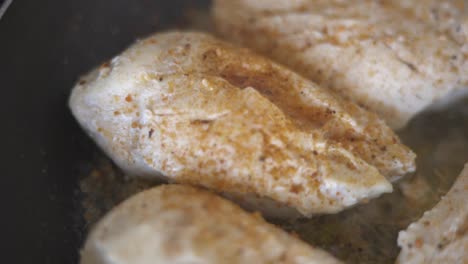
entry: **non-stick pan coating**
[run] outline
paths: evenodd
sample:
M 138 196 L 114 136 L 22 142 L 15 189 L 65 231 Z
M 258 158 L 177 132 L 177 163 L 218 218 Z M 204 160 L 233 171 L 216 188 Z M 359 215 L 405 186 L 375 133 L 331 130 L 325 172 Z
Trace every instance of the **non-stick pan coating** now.
M 2 152 L 2 212 L 0 216 L 2 231 L 1 263 L 77 263 L 79 250 L 87 230 L 82 215 L 86 207 L 81 207 L 82 197 L 79 187 L 80 179 L 88 174 L 102 155 L 77 125 L 66 105 L 70 90 L 78 77 L 95 66 L 117 54 L 136 39 L 154 32 L 174 28 L 194 28 L 194 21 L 207 21 L 209 0 L 173 0 L 14 0 L 4 17 L 0 19 L 0 101 Z M 396 239 L 398 232 L 433 206 L 448 189 L 468 158 L 468 97 L 453 105 L 447 110 L 425 113 L 414 119 L 399 136 L 418 154 L 418 172 L 395 185 L 395 192 L 337 215 L 321 216 L 293 223 L 279 223 L 284 228 L 295 231 L 304 240 L 325 249 L 350 263 L 392 263 L 398 253 Z M 404 193 L 418 187 L 419 181 L 428 183 L 428 194 L 414 206 L 404 197 Z M 114 187 L 124 189 L 129 185 L 121 182 Z M 102 193 L 98 187 L 91 192 Z M 106 208 L 110 208 L 115 201 L 111 201 Z
M 121 50 L 137 38 L 155 31 L 171 28 L 184 27 L 187 22 L 185 16 L 190 9 L 208 7 L 209 1 L 177 0 L 78 0 L 14 0 L 0 22 L 0 44 L 1 130 L 2 203 L 7 205 L 2 208 L 2 263 L 76 263 L 78 259 L 78 249 L 81 244 L 83 227 L 78 210 L 78 178 L 80 171 L 96 150 L 94 146 L 82 132 L 70 114 L 66 105 L 68 94 L 78 76 Z

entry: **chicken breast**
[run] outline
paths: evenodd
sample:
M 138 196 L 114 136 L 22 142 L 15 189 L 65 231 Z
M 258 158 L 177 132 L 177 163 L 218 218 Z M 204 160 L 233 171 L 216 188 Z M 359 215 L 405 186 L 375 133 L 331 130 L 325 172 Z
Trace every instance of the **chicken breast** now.
M 396 135 L 377 117 L 353 104 L 340 99 L 300 76 L 264 58 L 201 33 L 171 32 L 152 36 L 135 44 L 119 56 L 82 78 L 73 90 L 70 100 L 72 112 L 85 130 L 119 166 L 131 175 L 146 177 L 159 177 L 180 183 L 199 185 L 221 192 L 249 207 L 276 217 L 288 217 L 300 214 L 310 216 L 315 213 L 332 213 L 392 190 L 392 186 L 385 177 L 394 179 L 414 170 L 415 155 L 400 143 Z
M 340 262 L 324 251 L 312 247 L 263 220 L 258 214 L 247 213 L 234 204 L 208 191 L 180 185 L 165 185 L 144 191 L 128 199 L 108 213 L 94 228 L 90 234 L 81 253 L 81 264 L 175 264 L 190 263 L 197 264 L 272 263 L 297 264 L 304 263 L 336 264 Z
M 442 1 L 438 0 L 421 0 L 417 1 L 413 0 L 396 0 L 395 3 L 396 4 L 405 11 L 409 12 L 417 18 L 435 27 L 438 31 L 448 35 L 455 41 L 462 45 L 466 45 L 461 49 L 466 49 L 468 34 L 468 6 L 464 0 L 446 0 Z
M 404 127 L 412 117 L 432 105 L 442 105 L 468 93 L 468 14 L 462 0 L 443 1 L 429 0 L 420 1 L 412 0 L 385 1 L 367 0 L 350 1 L 340 0 L 296 0 L 292 1 L 272 0 L 248 1 L 214 0 L 213 12 L 218 32 L 227 39 L 246 46 L 273 58 L 321 85 L 329 88 L 375 112 L 387 122 L 390 127 L 397 129 Z
M 398 244 L 402 249 L 397 262 L 401 264 L 423 263 L 427 264 L 434 263 L 468 263 L 468 179 L 468 162 L 464 170 L 445 197 L 431 210 L 425 213 L 421 219 L 409 226 L 407 230 L 400 232 L 398 239 Z

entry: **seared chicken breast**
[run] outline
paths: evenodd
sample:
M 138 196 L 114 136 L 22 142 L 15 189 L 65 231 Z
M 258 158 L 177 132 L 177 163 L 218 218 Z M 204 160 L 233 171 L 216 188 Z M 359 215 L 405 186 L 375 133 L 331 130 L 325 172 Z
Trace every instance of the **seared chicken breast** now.
M 468 263 L 468 162 L 462 173 L 449 191 L 433 209 L 425 213 L 421 219 L 409 226 L 407 230 L 400 232 L 398 239 L 398 244 L 402 249 L 397 262 L 401 264 L 432 263 Z
M 404 127 L 412 117 L 432 105 L 440 105 L 468 93 L 468 12 L 462 0 L 443 1 L 427 0 L 422 1 L 410 0 L 387 1 L 365 0 L 350 1 L 338 0 L 297 0 L 291 1 L 275 0 L 245 1 L 215 0 L 213 10 L 217 30 L 225 38 L 251 48 L 288 66 L 324 87 L 330 88 L 366 108 L 375 112 L 387 122 L 390 127 L 397 129 Z
M 306 264 L 337 264 L 341 262 L 322 250 L 312 247 L 263 220 L 258 214 L 249 214 L 236 205 L 208 191 L 187 186 L 165 185 L 144 191 L 128 199 L 108 213 L 94 228 L 87 240 L 81 255 L 81 264 L 180 264 L 184 263 L 209 264 L 261 263 Z
M 120 167 L 130 175 L 146 177 L 159 177 L 176 182 L 202 186 L 222 193 L 246 206 L 275 217 L 310 216 L 315 213 L 333 213 L 392 190 L 389 181 L 415 170 L 414 155 L 378 117 L 354 104 L 339 98 L 287 69 L 253 53 L 200 33 L 171 32 L 152 36 L 135 44 L 123 53 L 82 78 L 73 90 L 70 100 L 71 110 L 84 129 Z

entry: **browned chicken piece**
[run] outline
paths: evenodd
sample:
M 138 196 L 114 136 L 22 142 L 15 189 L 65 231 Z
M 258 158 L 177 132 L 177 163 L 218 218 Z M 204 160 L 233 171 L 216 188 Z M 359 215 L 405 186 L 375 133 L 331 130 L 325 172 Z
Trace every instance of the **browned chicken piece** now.
M 416 17 L 416 19 L 420 19 L 432 25 L 441 33 L 447 34 L 453 38 L 453 40 L 457 42 L 461 45 L 466 45 L 468 40 L 468 6 L 464 0 L 421 0 L 417 1 L 413 0 L 396 0 L 395 3 L 404 10 L 410 13 Z
M 275 0 L 245 1 L 215 0 L 213 10 L 216 26 L 220 34 L 227 39 L 251 48 L 288 66 L 321 85 L 327 87 L 356 102 L 360 105 L 379 114 L 392 128 L 399 129 L 405 126 L 412 117 L 431 106 L 440 106 L 468 93 L 468 12 L 462 0 L 441 1 L 431 0 L 418 1 L 414 0 L 383 1 L 369 0 L 348 1 L 344 0 L 297 0 L 291 1 Z
M 402 249 L 398 259 L 397 263 L 402 264 L 418 264 L 423 263 L 428 264 L 451 263 L 468 263 L 468 162 L 459 177 L 450 190 L 433 209 L 427 212 L 416 222 L 411 224 L 405 231 L 401 231 L 398 238 L 398 244 Z
M 82 252 L 81 264 L 220 264 L 268 263 L 289 264 L 337 264 L 342 263 L 321 249 L 314 248 L 263 220 L 261 216 L 246 212 L 231 202 L 208 191 L 180 185 L 164 185 L 140 193 L 128 199 L 108 213 L 95 227 L 88 237 Z
M 249 51 L 224 42 L 205 34 L 172 32 L 152 36 L 137 43 L 111 61 L 85 76 L 74 88 L 70 100 L 72 112 L 86 131 L 119 166 L 131 175 L 147 177 L 162 177 L 176 182 L 203 186 L 225 194 L 249 207 L 276 217 L 309 216 L 320 213 L 333 213 L 393 190 L 387 179 L 392 180 L 415 170 L 415 156 L 377 116 L 335 95 L 285 68 Z

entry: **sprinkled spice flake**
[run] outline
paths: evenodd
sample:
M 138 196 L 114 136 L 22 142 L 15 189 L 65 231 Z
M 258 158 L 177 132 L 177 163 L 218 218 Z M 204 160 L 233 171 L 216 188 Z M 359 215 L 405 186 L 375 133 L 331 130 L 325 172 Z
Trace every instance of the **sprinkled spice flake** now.
M 88 228 L 95 223 L 107 212 L 116 205 L 132 195 L 156 185 L 160 183 L 154 180 L 136 179 L 127 178 L 107 157 L 101 156 L 94 163 L 94 168 L 90 171 L 88 176 L 84 177 L 80 182 L 80 188 L 83 195 L 81 203 L 84 210 L 83 217 Z
M 335 215 L 318 216 L 309 220 L 298 220 L 291 222 L 273 221 L 288 231 L 292 231 L 306 241 L 325 249 L 348 263 L 393 263 L 399 252 L 399 248 L 396 243 L 398 232 L 405 229 L 410 223 L 415 221 L 427 210 L 433 207 L 448 190 L 468 158 L 468 105 L 459 107 L 443 112 L 426 114 L 417 118 L 400 134 L 404 141 L 408 143 L 418 155 L 418 171 L 415 175 L 407 177 L 397 184 L 393 193 L 389 194 L 365 204 Z M 114 206 L 133 194 L 158 184 L 157 180 L 129 179 L 109 161 L 106 157 L 102 156 L 95 161 L 94 169 L 85 177 L 81 180 L 80 187 L 84 197 L 81 203 L 84 209 L 84 218 L 88 227 L 92 225 Z M 434 123 L 441 124 L 434 128 Z M 418 243 L 412 246 L 422 246 Z M 448 129 L 439 129 L 444 126 Z
M 448 190 L 468 158 L 468 100 L 447 111 L 423 115 L 416 118 L 400 135 L 403 141 L 418 154 L 418 171 L 414 176 L 406 177 L 396 185 L 393 193 L 335 215 L 318 216 L 309 220 L 299 220 L 292 222 L 273 221 L 283 228 L 296 234 L 304 240 L 324 249 L 348 263 L 394 263 L 399 251 L 397 240 L 398 232 L 406 228 L 408 224 L 417 220 L 427 210 L 433 207 Z M 158 184 L 155 180 L 129 179 L 104 156 L 101 155 L 92 162 L 92 169 L 85 174 L 80 182 L 82 211 L 87 230 L 113 207 L 134 194 Z M 207 11 L 194 10 L 188 17 L 186 25 L 195 25 L 196 29 L 210 31 L 212 25 L 209 21 Z M 148 137 L 152 138 L 152 132 L 148 131 Z M 126 100 L 123 98 L 113 98 L 117 100 Z

